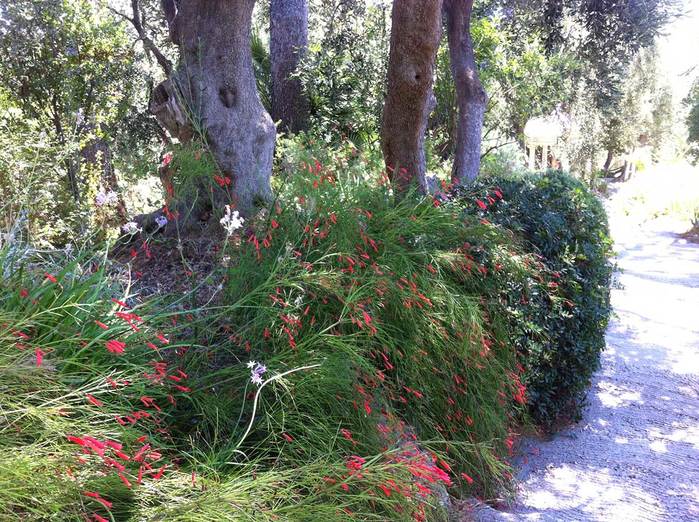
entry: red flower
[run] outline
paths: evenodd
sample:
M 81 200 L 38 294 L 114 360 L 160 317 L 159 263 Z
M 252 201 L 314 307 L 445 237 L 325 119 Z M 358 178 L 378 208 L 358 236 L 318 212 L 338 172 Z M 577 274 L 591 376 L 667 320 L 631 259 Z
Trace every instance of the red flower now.
M 109 440 L 105 440 L 105 444 L 113 449 L 117 450 L 118 451 L 122 449 L 124 447 L 121 443 Z
M 49 280 L 49 281 L 53 283 L 57 283 L 57 281 L 56 277 L 48 273 L 45 273 L 45 278 Z
M 223 188 L 227 186 L 230 186 L 232 182 L 231 178 L 227 176 L 222 177 L 222 176 L 215 175 L 213 176 L 215 181 L 219 186 Z
M 37 367 L 41 366 L 43 361 L 43 357 L 46 353 L 41 349 L 36 347 L 35 351 L 36 363 Z
M 79 437 L 68 435 L 67 437 L 68 441 L 77 444 L 81 446 L 85 446 L 86 444 L 85 440 Z
M 350 430 L 343 428 L 340 431 L 341 435 L 347 440 L 352 442 L 356 444 L 352 436 L 352 434 Z
M 487 205 L 482 201 L 480 200 L 476 200 L 476 205 L 477 203 L 478 207 L 482 209 L 482 210 L 486 210 L 487 209 Z
M 467 474 L 465 473 L 461 473 L 461 477 L 469 484 L 473 484 L 474 480 L 474 479 Z
M 368 401 L 365 401 L 364 404 L 364 408 L 367 415 L 369 415 L 372 413 L 372 409 Z
M 173 158 L 173 155 L 170 151 L 163 156 L 161 165 L 166 168 L 171 162 Z
M 118 474 L 119 477 L 125 485 L 129 488 L 133 487 L 132 486 L 129 480 L 120 472 Z
M 140 401 L 147 407 L 151 407 L 155 409 L 160 412 L 161 411 L 162 411 L 155 401 L 156 400 L 151 397 L 145 396 L 141 396 L 143 397 L 140 397 Z
M 128 455 L 119 450 L 115 450 L 113 454 L 122 460 L 126 461 L 130 461 L 131 459 Z
M 96 320 L 95 323 L 97 325 L 101 328 L 105 330 L 107 330 L 109 328 L 106 324 Z
M 111 340 L 106 342 L 106 347 L 109 352 L 117 354 L 123 354 L 126 343 L 116 340 Z
M 88 497 L 92 498 L 96 501 L 103 505 L 107 510 L 111 509 L 112 505 L 113 504 L 109 501 L 101 497 L 99 493 L 95 492 L 88 491 L 84 491 L 83 494 Z
M 97 399 L 92 395 L 90 394 L 86 394 L 86 396 L 89 402 L 94 405 L 98 407 L 104 406 L 102 405 L 105 404 L 101 401 Z
M 28 297 L 29 293 L 28 290 L 23 288 L 24 289 L 21 289 L 19 293 L 20 297 L 24 298 Z
M 286 441 L 290 443 L 293 442 L 294 439 L 289 435 L 286 433 L 282 433 L 282 436 Z
M 354 455 L 349 458 L 346 464 L 347 469 L 351 471 L 359 471 L 365 463 L 366 461 L 364 458 Z

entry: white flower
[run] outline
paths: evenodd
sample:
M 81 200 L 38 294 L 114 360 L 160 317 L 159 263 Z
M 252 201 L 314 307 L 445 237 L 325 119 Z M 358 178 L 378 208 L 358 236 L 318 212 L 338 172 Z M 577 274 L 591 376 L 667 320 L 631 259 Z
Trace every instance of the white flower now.
M 100 207 L 106 205 L 112 205 L 117 203 L 118 199 L 117 195 L 113 190 L 105 193 L 102 189 L 95 197 L 95 204 Z
M 246 364 L 251 371 L 251 382 L 259 386 L 263 384 L 264 381 L 262 377 L 263 374 L 266 373 L 267 369 L 265 365 L 254 361 L 251 361 Z
M 137 223 L 132 221 L 127 223 L 122 226 L 122 231 L 126 234 L 128 234 L 133 235 L 142 231 L 142 230 L 138 225 Z
M 225 210 L 226 208 L 225 214 L 223 218 L 221 218 L 220 223 L 226 231 L 228 237 L 234 233 L 234 232 L 242 227 L 245 220 L 239 216 L 239 211 L 232 211 L 230 205 L 226 205 Z
M 167 225 L 168 221 L 167 217 L 166 217 L 162 215 L 155 218 L 155 221 L 159 228 L 161 228 Z

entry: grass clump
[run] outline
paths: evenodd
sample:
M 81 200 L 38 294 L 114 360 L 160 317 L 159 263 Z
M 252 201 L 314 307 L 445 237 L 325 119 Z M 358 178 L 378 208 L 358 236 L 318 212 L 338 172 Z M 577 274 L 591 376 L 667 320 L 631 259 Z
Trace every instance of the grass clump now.
M 58 252 L 40 259 L 35 253 L 24 254 L 25 270 L 15 265 L 2 251 L 4 267 L 12 267 L 0 288 L 0 418 L 0 518 L 30 520 L 237 520 L 384 520 L 387 516 L 399 520 L 422 516 L 438 517 L 433 491 L 425 486 L 424 496 L 412 495 L 413 472 L 424 473 L 426 482 L 443 478 L 431 459 L 402 448 L 357 456 L 331 450 L 338 433 L 317 433 L 322 447 L 313 451 L 315 458 L 294 457 L 295 467 L 280 457 L 298 450 L 280 445 L 276 429 L 271 439 L 241 446 L 239 442 L 250 421 L 263 422 L 262 416 L 252 418 L 244 405 L 251 389 L 247 367 L 240 365 L 241 381 L 215 382 L 218 389 L 235 398 L 236 415 L 227 419 L 216 403 L 208 403 L 207 376 L 199 373 L 205 338 L 197 333 L 245 302 L 215 309 L 182 310 L 180 302 L 141 301 L 116 283 L 108 260 L 85 253 L 69 261 Z M 273 380 L 262 412 L 293 387 L 292 376 Z M 198 426 L 212 426 L 212 438 L 194 436 Z M 389 486 L 406 494 L 385 494 L 381 488 Z

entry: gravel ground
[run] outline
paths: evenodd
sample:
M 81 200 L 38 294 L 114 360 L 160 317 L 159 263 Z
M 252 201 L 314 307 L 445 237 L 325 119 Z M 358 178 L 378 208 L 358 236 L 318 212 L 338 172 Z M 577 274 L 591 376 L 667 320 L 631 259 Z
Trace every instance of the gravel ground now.
M 525 442 L 518 462 L 521 485 L 516 504 L 505 511 L 484 508 L 475 510 L 475 519 L 485 521 L 699 521 L 699 247 L 679 238 L 676 233 L 687 227 L 667 220 L 657 220 L 640 225 L 612 208 L 611 217 L 620 271 L 612 296 L 616 315 L 610 325 L 601 369 L 594 378 L 583 420 L 559 433 L 551 441 L 531 440 Z

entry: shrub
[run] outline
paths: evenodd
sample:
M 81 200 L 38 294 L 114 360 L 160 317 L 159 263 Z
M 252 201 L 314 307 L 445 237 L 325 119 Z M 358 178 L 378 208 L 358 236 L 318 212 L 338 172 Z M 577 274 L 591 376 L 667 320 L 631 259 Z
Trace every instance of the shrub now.
M 518 307 L 524 315 L 532 318 L 537 330 L 518 328 L 517 345 L 526 370 L 524 377 L 528 392 L 530 412 L 534 420 L 542 426 L 551 428 L 556 420 L 578 417 L 581 403 L 594 371 L 599 367 L 601 351 L 606 347 L 604 335 L 611 311 L 609 297 L 612 268 L 610 261 L 611 248 L 606 215 L 601 202 L 579 181 L 567 174 L 552 171 L 544 175 L 517 175 L 482 178 L 460 197 L 469 199 L 480 198 L 488 209 L 467 205 L 467 213 L 481 216 L 490 221 L 513 231 L 529 245 L 529 250 L 536 253 L 555 279 L 548 283 L 551 293 L 541 293 Z M 492 206 L 484 194 L 495 187 L 503 194 L 503 202 Z

